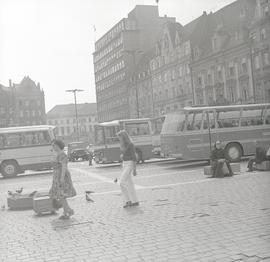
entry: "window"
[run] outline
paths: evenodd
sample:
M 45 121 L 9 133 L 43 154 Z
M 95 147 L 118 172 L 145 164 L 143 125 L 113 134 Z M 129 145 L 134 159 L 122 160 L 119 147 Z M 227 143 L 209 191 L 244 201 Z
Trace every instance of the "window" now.
M 263 123 L 263 114 L 262 110 L 243 110 L 241 120 L 241 126 L 247 126 L 262 125 Z
M 203 125 L 203 129 L 208 129 L 210 127 L 212 129 L 216 128 L 215 127 L 215 121 L 214 112 L 205 112 L 204 114 L 203 121 L 204 119 Z
M 199 130 L 201 129 L 202 119 L 202 115 L 204 114 L 200 113 L 196 113 L 194 116 L 193 122 L 192 125 L 192 130 Z
M 242 65 L 241 63 L 242 68 L 242 72 L 245 73 L 247 72 L 247 64 L 245 59 L 243 60 L 242 61 Z
M 109 126 L 111 127 L 104 127 L 105 137 L 105 142 L 108 143 L 118 142 L 119 140 L 117 136 L 117 132 L 119 131 L 119 127 L 113 126 Z
M 70 127 L 66 127 L 67 135 L 70 135 Z
M 260 68 L 260 65 L 259 56 L 255 56 L 255 68 L 258 69 Z
M 263 55 L 264 59 L 264 63 L 265 65 L 269 65 L 269 53 L 264 53 L 264 57 Z
M 149 135 L 150 133 L 149 127 L 149 123 L 147 122 L 144 122 L 140 123 L 125 123 L 125 128 L 128 133 L 132 136 Z
M 222 74 L 222 70 L 220 68 L 218 71 L 218 79 L 221 80 L 223 79 Z
M 262 30 L 261 28 L 260 37 L 261 35 L 261 40 L 265 40 L 266 38 L 266 31 L 264 27 Z
M 207 80 L 208 84 L 212 84 L 212 77 L 211 73 L 208 73 L 207 78 Z
M 63 137 L 65 135 L 65 131 L 64 127 L 61 127 L 61 133 Z
M 0 149 L 5 147 L 6 145 L 6 140 L 4 135 L 0 135 Z
M 264 15 L 267 16 L 269 15 L 269 6 L 267 6 L 269 5 L 265 6 L 264 11 Z M 267 0 L 266 2 L 268 2 Z
M 233 77 L 235 72 L 234 67 L 235 66 L 230 66 L 229 69 L 229 74 L 232 78 Z
M 66 119 L 66 124 L 69 124 L 69 119 Z
M 22 138 L 21 134 L 17 133 L 8 133 L 10 134 L 6 134 L 6 143 L 8 147 L 20 147 L 22 143 Z
M 227 111 L 223 112 L 218 112 L 217 117 L 218 127 L 221 128 L 227 128 L 238 127 L 239 125 L 240 115 L 240 111 Z
M 202 86 L 202 76 L 199 76 L 198 79 L 198 85 L 201 86 Z
M 34 134 L 36 133 L 30 132 L 26 132 L 28 133 L 24 133 L 23 136 L 23 145 L 27 146 L 32 145 L 38 144 L 38 139 L 36 135 Z

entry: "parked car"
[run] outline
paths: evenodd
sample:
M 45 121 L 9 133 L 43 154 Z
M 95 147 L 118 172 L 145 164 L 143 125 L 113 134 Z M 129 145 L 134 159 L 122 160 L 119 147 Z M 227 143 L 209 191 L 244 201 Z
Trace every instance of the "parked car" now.
M 78 161 L 80 159 L 84 161 L 88 161 L 89 159 L 89 152 L 85 149 L 74 149 L 70 155 L 69 160 L 73 162 Z

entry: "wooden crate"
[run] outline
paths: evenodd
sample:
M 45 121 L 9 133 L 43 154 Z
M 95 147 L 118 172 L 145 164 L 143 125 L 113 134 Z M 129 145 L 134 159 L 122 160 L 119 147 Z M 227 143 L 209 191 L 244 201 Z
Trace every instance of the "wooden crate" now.
M 255 169 L 262 171 L 270 171 L 270 161 L 268 160 L 269 161 L 264 161 L 261 163 L 259 163 L 255 165 Z
M 35 197 L 33 200 L 33 210 L 39 215 L 41 215 L 45 213 L 55 213 L 56 210 L 55 209 L 53 206 L 53 204 L 52 199 L 48 196 L 43 196 L 39 197 Z
M 15 194 L 12 196 L 8 196 L 7 200 L 7 204 L 10 209 L 13 210 L 23 210 L 32 209 L 33 207 L 33 196 L 29 196 L 29 194 Z
M 241 172 L 240 163 L 230 163 L 230 165 L 232 169 L 233 173 L 239 173 Z M 204 175 L 208 176 L 212 176 L 212 170 L 211 166 L 205 166 L 204 169 Z

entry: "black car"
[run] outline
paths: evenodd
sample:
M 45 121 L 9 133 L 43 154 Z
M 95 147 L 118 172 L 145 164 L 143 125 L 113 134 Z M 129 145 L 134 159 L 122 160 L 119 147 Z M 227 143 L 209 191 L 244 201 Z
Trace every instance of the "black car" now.
M 68 160 L 73 162 L 78 160 L 81 159 L 84 161 L 88 161 L 89 159 L 89 152 L 85 149 L 74 149 L 71 153 L 69 158 L 70 159 Z

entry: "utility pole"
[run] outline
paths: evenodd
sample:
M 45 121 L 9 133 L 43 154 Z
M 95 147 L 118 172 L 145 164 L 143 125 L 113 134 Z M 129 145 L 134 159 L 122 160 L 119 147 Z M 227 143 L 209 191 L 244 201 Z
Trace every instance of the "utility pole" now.
M 76 124 L 76 131 L 77 143 L 80 139 L 79 128 L 78 118 L 77 103 L 77 99 L 76 94 L 77 92 L 81 92 L 85 90 L 77 89 L 73 89 L 71 90 L 66 90 L 66 92 L 68 92 L 73 93 L 74 97 L 75 110 Z

